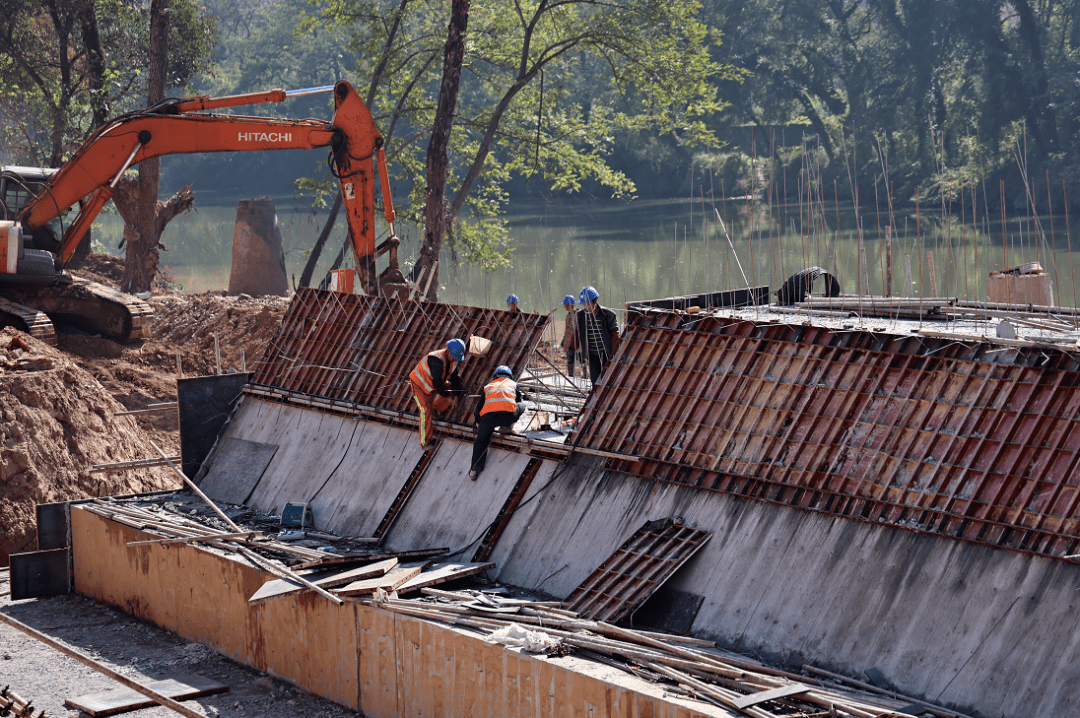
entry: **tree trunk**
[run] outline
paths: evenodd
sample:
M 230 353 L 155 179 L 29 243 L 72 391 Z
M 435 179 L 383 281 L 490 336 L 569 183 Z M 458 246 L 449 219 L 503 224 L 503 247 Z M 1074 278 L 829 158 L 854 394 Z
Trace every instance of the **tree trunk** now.
M 406 7 L 410 0 L 400 0 L 400 4 L 395 16 L 386 42 L 381 60 L 374 70 L 365 102 L 369 109 L 373 105 L 378 86 L 389 60 L 393 47 Z M 303 270 L 299 286 L 309 286 L 322 251 L 333 227 L 343 202 L 342 197 L 339 190 L 327 220 L 311 252 Z M 389 144 L 390 137 L 388 134 L 385 139 L 386 144 Z M 335 264 L 334 269 L 340 264 L 340 260 Z
M 301 275 L 299 286 L 304 287 L 309 286 L 319 258 L 333 228 L 343 202 L 342 197 L 339 191 L 326 222 L 312 249 Z
M 124 232 L 126 247 L 124 271 L 121 281 L 121 289 L 126 292 L 135 293 L 148 291 L 156 275 L 159 262 L 160 234 L 166 223 L 158 221 L 159 209 L 158 195 L 160 179 L 160 158 L 151 158 L 140 163 L 136 205 L 132 219 L 125 218 L 127 225 Z M 168 53 L 168 10 L 169 0 L 151 0 L 150 11 L 150 60 L 148 76 L 148 105 L 153 105 L 164 99 L 165 81 Z
M 424 211 L 424 241 L 414 279 L 429 288 L 425 299 L 436 302 L 438 293 L 438 262 L 449 219 L 445 194 L 449 164 L 449 140 L 453 125 L 465 49 L 464 40 L 470 7 L 470 0 L 453 0 L 451 19 L 444 51 L 443 76 L 432 134 L 428 149 L 426 167 L 427 188 Z
M 151 281 L 156 276 L 160 259 L 158 250 L 160 246 L 155 238 L 153 252 L 132 252 L 132 245 L 142 246 L 141 235 L 136 234 L 141 198 L 141 181 L 128 177 L 120 181 L 114 191 L 113 201 L 125 223 L 123 235 L 126 248 L 123 283 L 128 275 L 130 264 L 132 274 L 149 277 Z M 190 186 L 186 185 L 165 202 L 154 201 L 154 217 L 152 230 L 156 239 L 171 219 L 192 207 L 195 201 Z M 143 288 L 129 288 L 125 281 L 120 287 L 130 294 L 149 290 L 149 283 Z
M 104 75 L 106 70 L 103 50 L 101 44 L 95 8 L 93 0 L 78 0 L 79 21 L 82 30 L 83 42 L 87 53 L 88 71 L 87 81 L 90 92 L 90 103 L 93 113 L 91 130 L 95 129 L 103 125 L 109 118 L 108 92 L 106 88 Z

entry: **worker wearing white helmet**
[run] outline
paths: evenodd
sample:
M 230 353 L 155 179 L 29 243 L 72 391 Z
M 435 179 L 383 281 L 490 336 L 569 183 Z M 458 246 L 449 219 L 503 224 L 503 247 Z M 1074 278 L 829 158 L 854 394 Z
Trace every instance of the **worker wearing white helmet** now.
M 495 429 L 499 427 L 510 429 L 525 410 L 520 390 L 513 378 L 512 370 L 507 365 L 501 365 L 496 368 L 492 381 L 485 386 L 478 399 L 475 409 L 477 433 L 473 443 L 472 462 L 469 474 L 470 479 L 476 480 L 485 467 L 488 449 Z
M 433 431 L 434 414 L 447 412 L 453 405 L 453 398 L 461 389 L 461 381 L 458 372 L 458 365 L 465 360 L 466 352 L 465 342 L 456 338 L 449 341 L 445 348 L 430 352 L 418 363 L 410 375 L 410 380 L 415 400 L 419 408 L 419 428 L 422 447 L 426 450 L 435 449 Z
M 577 338 L 579 350 L 582 356 L 588 363 L 590 379 L 594 384 L 598 382 L 606 365 L 617 351 L 621 340 L 616 316 L 613 310 L 601 306 L 598 302 L 599 294 L 593 286 L 586 286 L 580 291 L 579 300 L 584 309 L 577 312 Z

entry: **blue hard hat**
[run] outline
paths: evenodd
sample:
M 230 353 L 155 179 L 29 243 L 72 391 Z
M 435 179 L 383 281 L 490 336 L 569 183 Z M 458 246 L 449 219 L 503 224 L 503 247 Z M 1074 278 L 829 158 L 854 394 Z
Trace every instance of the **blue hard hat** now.
M 459 361 L 463 360 L 465 353 L 465 343 L 461 340 L 456 338 L 451 340 L 447 343 L 447 348 L 451 356 L 455 361 Z
M 519 297 L 515 294 L 510 294 L 506 300 L 506 304 L 515 304 L 519 302 Z
M 495 370 L 493 375 L 497 377 L 502 376 L 509 378 L 513 378 L 512 370 L 508 366 L 504 365 L 499 365 Z
M 579 297 L 580 303 L 584 304 L 588 302 L 592 302 L 598 300 L 599 294 L 595 288 L 591 286 L 586 286 L 581 291 Z
M 563 305 L 569 304 L 570 305 L 575 305 L 575 299 L 573 295 L 566 295 L 563 300 Z

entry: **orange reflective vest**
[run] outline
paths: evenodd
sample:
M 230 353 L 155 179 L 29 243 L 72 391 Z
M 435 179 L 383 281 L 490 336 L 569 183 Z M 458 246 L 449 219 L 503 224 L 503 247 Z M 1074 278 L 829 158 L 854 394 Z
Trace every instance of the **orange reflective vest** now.
M 434 386 L 435 382 L 431 374 L 429 362 L 429 357 L 437 357 L 443 362 L 443 376 L 439 378 L 439 384 L 440 388 L 444 385 L 446 377 L 450 374 L 450 370 L 452 359 L 449 354 L 449 350 L 444 348 L 430 352 L 418 363 L 410 375 L 410 379 L 415 383 L 422 387 L 429 394 L 435 391 Z
M 516 384 L 511 378 L 499 377 L 484 387 L 485 401 L 479 415 L 483 415 L 499 411 L 515 412 L 517 407 L 516 398 Z

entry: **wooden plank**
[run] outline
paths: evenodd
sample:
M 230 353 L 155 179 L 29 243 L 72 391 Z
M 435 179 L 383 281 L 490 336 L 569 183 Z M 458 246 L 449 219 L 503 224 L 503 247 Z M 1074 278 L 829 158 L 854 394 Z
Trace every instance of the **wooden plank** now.
M 343 571 L 311 570 L 299 574 L 321 588 L 330 588 L 344 585 L 365 579 L 380 577 L 398 565 L 398 559 L 390 558 L 382 561 Z M 254 594 L 249 599 L 249 605 L 256 605 L 271 600 L 301 593 L 310 589 L 305 585 L 283 578 L 268 581 Z
M 322 587 L 329 588 L 345 585 L 356 581 L 383 576 L 398 566 L 399 562 L 397 557 L 386 559 L 345 571 L 341 573 L 315 582 Z
M 294 569 L 300 569 L 362 563 L 389 558 L 408 559 L 422 559 L 449 553 L 449 547 L 413 550 L 408 551 L 386 552 L 378 552 L 366 554 L 348 555 L 340 555 L 326 554 L 327 558 L 305 562 L 294 567 Z
M 106 691 L 65 699 L 65 705 L 83 711 L 92 716 L 108 716 L 156 705 L 155 701 L 129 688 L 119 688 Z M 146 686 L 175 700 L 185 700 L 229 691 L 229 686 L 205 677 L 192 674 L 147 683 Z
M 741 710 L 770 700 L 774 700 L 807 692 L 812 689 L 809 685 L 796 684 L 792 684 L 747 695 L 734 700 L 733 705 Z
M 474 563 L 452 563 L 436 565 L 433 569 L 425 572 L 401 585 L 397 590 L 399 595 L 416 590 L 455 579 L 475 574 L 495 567 L 495 562 L 476 562 Z
M 380 589 L 389 592 L 394 591 L 400 586 L 421 573 L 421 566 L 399 566 L 384 576 L 354 582 L 340 588 L 333 589 L 334 593 L 340 596 L 355 596 L 371 594 Z

